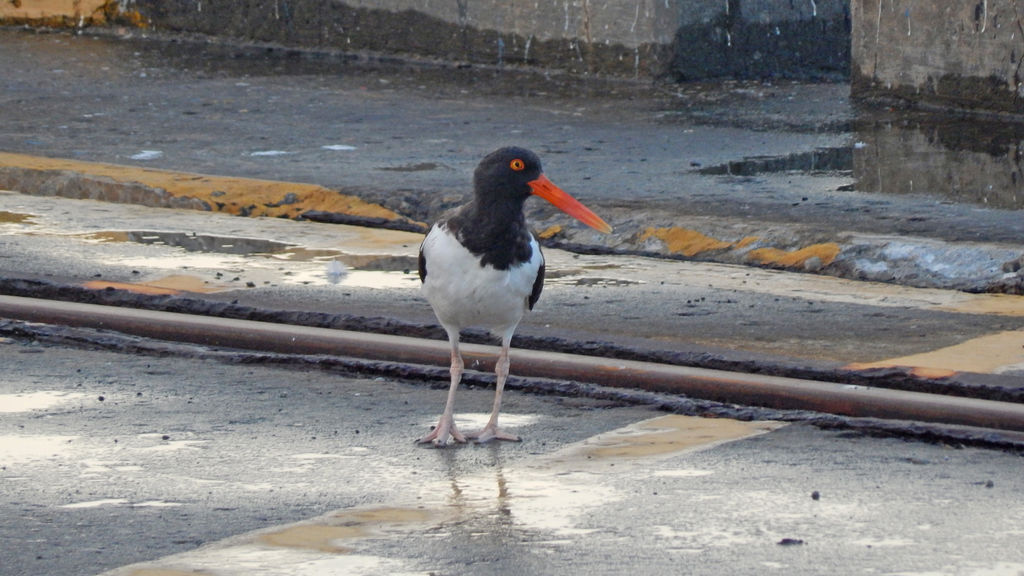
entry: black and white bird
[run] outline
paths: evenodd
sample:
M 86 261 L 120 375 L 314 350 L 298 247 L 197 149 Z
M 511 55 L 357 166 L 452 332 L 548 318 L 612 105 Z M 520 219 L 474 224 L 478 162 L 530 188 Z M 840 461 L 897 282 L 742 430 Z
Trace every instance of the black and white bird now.
M 528 228 L 523 211 L 525 201 L 532 195 L 540 196 L 574 218 L 603 233 L 609 233 L 612 229 L 606 222 L 550 181 L 543 173 L 539 158 L 530 150 L 507 146 L 487 155 L 474 171 L 474 199 L 450 212 L 431 227 L 420 247 L 419 270 L 423 293 L 431 305 L 451 344 L 450 386 L 445 407 L 436 427 L 417 441 L 444 447 L 452 437 L 456 442 L 465 442 L 467 438 L 483 442 L 494 439 L 518 441 L 518 436 L 503 431 L 497 425 L 503 390 L 509 371 L 509 345 L 515 330 L 526 311 L 531 310 L 541 294 L 544 278 L 544 260 L 539 244 Z M 453 419 L 455 395 L 463 373 L 463 363 L 459 349 L 460 330 L 469 327 L 487 328 L 501 339 L 501 349 L 496 364 L 496 389 L 491 416 L 482 430 L 465 434 L 459 431 Z

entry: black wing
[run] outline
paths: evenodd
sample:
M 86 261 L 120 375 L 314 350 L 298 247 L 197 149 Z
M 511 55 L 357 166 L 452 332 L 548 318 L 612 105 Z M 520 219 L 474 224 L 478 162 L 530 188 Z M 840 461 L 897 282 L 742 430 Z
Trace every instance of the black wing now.
M 537 301 L 538 301 L 542 291 L 545 275 L 545 267 L 543 259 L 533 285 L 531 294 L 528 300 L 529 309 L 532 310 Z
M 426 260 L 424 255 L 423 248 L 422 244 L 421 244 L 418 255 L 418 270 L 419 276 L 421 283 L 424 282 L 427 274 L 426 265 Z

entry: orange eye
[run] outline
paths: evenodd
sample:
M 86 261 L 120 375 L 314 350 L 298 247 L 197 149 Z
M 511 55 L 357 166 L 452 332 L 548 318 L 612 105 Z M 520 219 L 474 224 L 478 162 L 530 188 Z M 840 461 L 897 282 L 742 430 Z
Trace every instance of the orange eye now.
M 515 171 L 522 171 L 525 167 L 525 163 L 520 159 L 515 159 L 510 162 L 510 168 Z

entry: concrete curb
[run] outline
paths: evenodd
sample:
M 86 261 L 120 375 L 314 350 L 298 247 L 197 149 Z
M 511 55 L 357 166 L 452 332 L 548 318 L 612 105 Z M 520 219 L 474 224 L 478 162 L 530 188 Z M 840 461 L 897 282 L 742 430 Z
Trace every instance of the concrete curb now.
M 914 236 L 875 234 L 845 231 L 840 229 L 825 230 L 800 224 L 766 226 L 762 223 L 745 223 L 700 217 L 662 222 L 643 214 L 623 214 L 620 219 L 601 211 L 618 230 L 635 230 L 630 234 L 620 232 L 607 238 L 583 229 L 557 226 L 558 216 L 532 219 L 549 244 L 576 251 L 593 252 L 622 252 L 648 256 L 704 261 L 828 275 L 849 279 L 891 283 L 919 288 L 933 288 L 982 293 L 1024 294 L 1024 246 L 1010 244 L 971 242 L 954 242 Z
M 15 154 L 0 153 L 0 187 L 28 194 L 129 203 L 150 206 L 221 212 L 242 216 L 278 217 L 300 219 L 311 213 L 316 219 L 375 225 L 380 227 L 421 229 L 425 226 L 382 206 L 314 184 L 310 184 L 208 175 Z

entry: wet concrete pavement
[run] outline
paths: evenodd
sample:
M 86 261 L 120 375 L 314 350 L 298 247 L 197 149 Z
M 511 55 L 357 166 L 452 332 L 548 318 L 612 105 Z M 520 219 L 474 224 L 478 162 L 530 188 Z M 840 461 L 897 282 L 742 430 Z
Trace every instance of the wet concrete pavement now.
M 184 180 L 209 186 L 210 212 L 0 192 L 0 272 L 4 292 L 57 292 L 114 304 L 131 295 L 154 307 L 200 307 L 280 313 L 279 320 L 339 326 L 361 321 L 385 331 L 442 337 L 417 290 L 413 263 L 420 234 L 277 218 L 240 218 L 216 207 L 230 192 L 205 174 L 281 181 L 280 201 L 313 185 L 339 190 L 422 222 L 463 198 L 471 170 L 483 152 L 511 139 L 541 151 L 548 174 L 616 225 L 618 234 L 606 240 L 572 226 L 537 202 L 530 208 L 537 229 L 548 233 L 549 282 L 536 312 L 525 319 L 515 346 L 623 352 L 688 364 L 938 388 L 961 386 L 1018 399 L 1022 393 L 1024 297 L 948 290 L 954 286 L 1011 291 L 1018 281 L 1021 229 L 1012 125 L 957 146 L 946 129 L 921 120 L 857 116 L 842 85 L 686 85 L 672 88 L 343 57 L 246 47 L 209 48 L 176 40 L 167 44 L 1 30 L 0 73 L 5 79 L 0 151 L 136 167 L 140 183 L 151 169 L 171 170 L 166 197 Z M 180 345 L 121 346 L 101 332 L 46 339 L 33 327 L 3 323 L 0 436 L 2 574 L 221 574 L 574 573 L 767 573 L 1016 574 L 1023 570 L 1020 456 L 947 444 L 932 445 L 793 424 L 670 417 L 638 405 L 578 396 L 507 395 L 507 423 L 525 442 L 434 451 L 411 444 L 438 415 L 444 392 L 408 380 L 372 379 Z M 921 191 L 921 178 L 898 169 L 900 163 L 932 175 L 937 155 L 953 163 L 955 189 Z M 460 396 L 460 418 L 480 419 L 492 392 L 467 388 Z M 9 182 L 30 182 L 31 161 L 13 160 L 1 170 Z M 73 183 L 92 168 L 78 164 L 61 173 Z M 126 189 L 114 176 L 94 179 L 117 193 Z M 604 433 L 625 447 L 603 451 Z M 870 158 L 915 158 L 880 165 Z
M 828 431 L 805 425 L 674 416 L 641 407 L 577 397 L 509 393 L 505 425 L 525 437 L 523 442 L 433 450 L 411 442 L 433 422 L 444 391 L 383 378 L 363 379 L 320 369 L 251 364 L 195 347 L 170 345 L 157 355 L 89 351 L 9 336 L 0 345 L 5 374 L 0 391 L 0 455 L 3 492 L 0 560 L 4 574 L 175 576 L 186 574 L 571 574 L 575 573 L 716 574 L 1015 574 L 1024 569 L 1024 552 L 1016 544 L 1024 527 L 1019 456 L 989 450 L 876 438 L 851 431 Z M 460 422 L 484 421 L 492 392 L 469 387 L 460 394 Z

